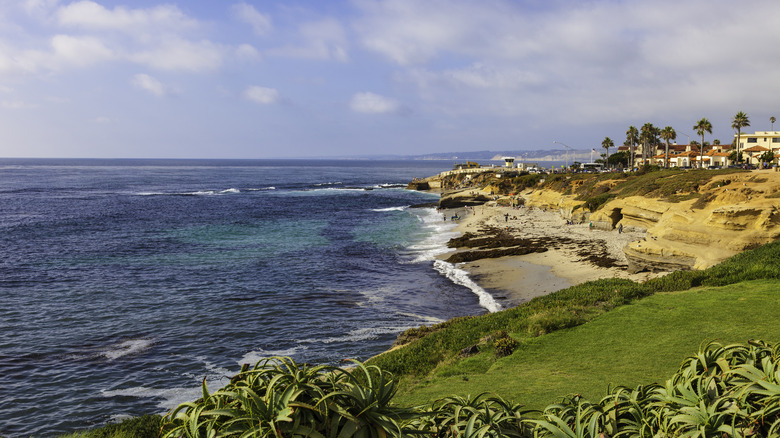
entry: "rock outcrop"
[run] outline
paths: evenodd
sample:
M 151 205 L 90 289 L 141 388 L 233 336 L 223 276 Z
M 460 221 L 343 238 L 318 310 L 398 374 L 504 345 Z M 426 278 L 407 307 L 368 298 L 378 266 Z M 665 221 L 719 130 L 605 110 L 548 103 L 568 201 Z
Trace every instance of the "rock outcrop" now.
M 643 230 L 647 232 L 645 240 L 630 243 L 624 249 L 631 271 L 663 271 L 687 269 L 705 269 L 741 251 L 780 239 L 780 196 L 780 173 L 764 170 L 718 177 L 699 189 L 699 198 L 676 203 L 638 196 L 611 200 L 593 213 L 588 212 L 575 197 L 548 190 L 529 190 L 521 194 L 527 206 L 557 211 L 565 218 L 577 222 L 591 222 L 596 229 L 614 230 L 622 225 L 622 230 Z

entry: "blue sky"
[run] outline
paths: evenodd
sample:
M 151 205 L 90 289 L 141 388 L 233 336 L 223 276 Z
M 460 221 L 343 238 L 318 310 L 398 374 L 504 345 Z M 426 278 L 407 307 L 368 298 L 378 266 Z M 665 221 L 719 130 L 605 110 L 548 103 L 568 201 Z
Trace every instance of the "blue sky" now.
M 437 0 L 251 1 L 212 0 L 132 1 L 0 0 L 0 157 L 109 157 L 278 158 L 400 154 L 411 155 L 448 151 L 561 149 L 556 140 L 578 149 L 598 148 L 606 135 L 622 145 L 628 125 L 674 126 L 681 144 L 696 136 L 691 127 L 702 117 L 708 117 L 715 131 L 704 140 L 732 141 L 731 117 L 738 111 L 748 112 L 753 130 L 770 130 L 769 116 L 779 116 L 780 26 L 780 3 L 775 0 L 736 2 L 723 0 L 583 1 Z

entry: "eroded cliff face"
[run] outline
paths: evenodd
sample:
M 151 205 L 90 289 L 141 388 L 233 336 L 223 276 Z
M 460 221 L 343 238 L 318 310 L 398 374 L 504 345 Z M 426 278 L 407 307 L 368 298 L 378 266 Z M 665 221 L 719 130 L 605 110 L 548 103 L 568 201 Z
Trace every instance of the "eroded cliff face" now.
M 700 198 L 676 203 L 642 197 L 632 197 L 612 200 L 592 214 L 582 211 L 581 202 L 556 192 L 539 190 L 523 193 L 526 205 L 559 211 L 563 217 L 576 221 L 591 221 L 596 228 L 613 230 L 622 225 L 623 229 L 641 229 L 647 232 L 645 240 L 629 243 L 624 250 L 633 271 L 653 270 L 701 269 L 714 265 L 731 256 L 747 249 L 776 240 L 780 235 L 780 199 L 772 196 L 780 196 L 780 173 L 764 170 L 715 178 L 699 190 Z

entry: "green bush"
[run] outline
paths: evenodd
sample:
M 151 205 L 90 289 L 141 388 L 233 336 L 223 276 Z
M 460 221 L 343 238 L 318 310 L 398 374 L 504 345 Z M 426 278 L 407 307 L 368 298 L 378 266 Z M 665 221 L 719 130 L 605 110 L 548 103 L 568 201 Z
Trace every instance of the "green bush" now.
M 518 346 L 518 342 L 510 337 L 503 337 L 505 338 L 498 339 L 494 342 L 495 354 L 498 357 L 503 357 L 511 355 L 515 351 Z
M 71 435 L 71 438 L 159 438 L 162 422 L 162 417 L 158 415 L 142 415 L 144 416 L 128 418 L 118 423 L 110 424 L 103 427 L 81 432 Z

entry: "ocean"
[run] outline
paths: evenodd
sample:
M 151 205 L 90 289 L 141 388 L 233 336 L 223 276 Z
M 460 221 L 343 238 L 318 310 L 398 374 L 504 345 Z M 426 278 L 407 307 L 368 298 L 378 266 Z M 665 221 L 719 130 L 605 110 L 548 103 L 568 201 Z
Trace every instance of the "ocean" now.
M 433 207 L 411 207 L 437 201 L 438 195 L 405 190 L 407 182 L 452 168 L 448 161 L 250 160 L 120 160 L 0 159 L 0 436 L 49 436 L 97 426 L 129 416 L 165 412 L 179 403 L 196 400 L 204 377 L 212 390 L 224 385 L 242 364 L 281 354 L 300 362 L 337 364 L 348 358 L 364 360 L 389 348 L 398 334 L 407 328 L 433 324 L 458 316 L 480 314 L 500 308 L 502 299 L 492 297 L 455 266 L 435 260 L 456 233 Z

